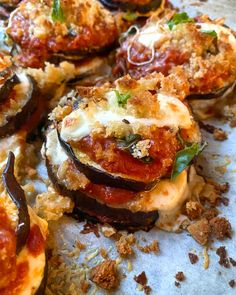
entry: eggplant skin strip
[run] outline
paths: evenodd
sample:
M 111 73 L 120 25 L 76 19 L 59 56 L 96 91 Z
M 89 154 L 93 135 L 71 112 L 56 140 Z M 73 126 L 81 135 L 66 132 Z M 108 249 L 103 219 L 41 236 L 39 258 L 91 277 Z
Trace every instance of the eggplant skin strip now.
M 13 153 L 9 152 L 8 158 L 6 166 L 2 175 L 2 180 L 5 188 L 10 197 L 15 204 L 18 210 L 18 217 L 19 217 L 17 229 L 16 233 L 17 237 L 17 241 L 16 252 L 18 254 L 26 244 L 29 235 L 30 229 L 30 219 L 28 211 L 27 204 L 24 191 L 19 184 L 16 179 L 14 175 L 14 167 L 15 157 Z

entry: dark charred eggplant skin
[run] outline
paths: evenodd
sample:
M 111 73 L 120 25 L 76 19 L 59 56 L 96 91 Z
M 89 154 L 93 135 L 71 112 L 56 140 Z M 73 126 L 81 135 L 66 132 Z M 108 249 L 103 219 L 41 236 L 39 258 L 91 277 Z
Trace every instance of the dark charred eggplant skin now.
M 194 100 L 203 99 L 201 100 L 215 99 L 223 96 L 226 95 L 227 92 L 229 92 L 229 94 L 234 90 L 236 83 L 235 85 L 235 82 L 228 85 L 210 93 L 193 93 L 187 96 L 187 99 L 190 100 Z
M 119 9 L 127 11 L 136 11 L 142 13 L 147 13 L 150 11 L 155 10 L 159 7 L 160 7 L 163 1 L 164 0 L 150 0 L 149 3 L 150 4 L 142 5 L 136 4 L 131 1 L 126 3 L 118 0 L 100 0 L 101 3 L 105 6 L 112 10 L 117 10 Z
M 0 89 L 0 103 L 6 100 L 8 97 L 14 86 L 19 83 L 19 79 L 17 75 L 15 74 L 14 74 L 9 78 L 8 78 L 4 84 Z
M 93 198 L 89 196 L 85 193 L 78 190 L 74 191 L 69 190 L 63 185 L 58 183 L 57 176 L 54 174 L 52 166 L 49 160 L 46 157 L 46 164 L 48 175 L 52 183 L 57 191 L 62 194 L 71 197 L 75 203 L 75 208 L 72 217 L 83 217 L 94 222 L 107 223 L 112 225 L 118 229 L 140 230 L 139 229 L 147 230 L 151 229 L 154 225 L 159 216 L 158 211 L 144 212 L 140 212 L 134 213 L 126 209 L 113 208 L 106 205 L 98 202 Z
M 45 294 L 46 284 L 47 286 L 48 272 L 48 254 L 46 250 L 45 253 L 45 261 L 44 274 L 43 278 L 39 287 L 34 295 L 43 295 Z
M 0 127 L 0 137 L 2 137 L 10 135 L 17 131 L 30 117 L 32 114 L 36 109 L 38 105 L 39 97 L 39 90 L 35 81 L 31 76 L 27 75 L 28 78 L 31 84 L 31 89 L 27 95 L 28 95 L 28 100 L 26 104 L 24 106 L 21 111 L 14 116 L 7 118 L 7 122 L 5 126 Z
M 28 211 L 27 204 L 24 191 L 18 183 L 14 175 L 14 165 L 15 157 L 13 153 L 9 152 L 7 164 L 2 175 L 3 184 L 7 191 L 10 197 L 15 204 L 17 208 L 19 213 L 18 216 L 19 217 L 16 235 L 17 235 L 17 240 L 16 253 L 18 254 L 26 244 L 29 235 L 30 229 L 30 219 Z
M 149 190 L 155 186 L 158 181 L 154 181 L 149 183 L 145 183 L 140 181 L 136 181 L 131 179 L 127 179 L 117 176 L 115 176 L 106 172 L 100 170 L 90 165 L 82 164 L 76 156 L 71 146 L 61 138 L 59 132 L 58 133 L 58 138 L 60 143 L 62 147 L 73 162 L 79 171 L 81 171 L 92 183 L 97 184 L 104 184 L 108 186 L 114 187 L 121 188 L 138 192 L 146 190 Z

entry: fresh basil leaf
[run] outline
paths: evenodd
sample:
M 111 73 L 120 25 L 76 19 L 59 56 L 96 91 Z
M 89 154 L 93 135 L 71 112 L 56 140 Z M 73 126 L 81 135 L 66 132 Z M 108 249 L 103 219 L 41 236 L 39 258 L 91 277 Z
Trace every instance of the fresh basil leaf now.
M 124 19 L 128 21 L 133 21 L 137 19 L 138 17 L 138 15 L 134 12 L 129 12 L 125 13 L 122 17 Z
M 174 26 L 182 23 L 194 22 L 195 21 L 191 18 L 189 18 L 188 14 L 186 12 L 182 12 L 184 13 L 175 14 L 171 20 L 167 23 L 170 30 L 172 30 Z
M 217 34 L 215 30 L 201 30 L 201 32 L 209 35 L 214 38 L 217 38 Z
M 173 180 L 187 167 L 194 158 L 196 156 L 206 147 L 207 143 L 205 141 L 203 144 L 199 143 L 193 143 L 192 145 L 188 146 L 187 145 L 184 149 L 177 152 L 175 160 L 172 171 L 171 178 Z
M 124 107 L 126 105 L 127 101 L 131 96 L 129 93 L 125 93 L 123 94 L 116 90 L 113 91 L 115 92 L 118 103 L 118 105 Z
M 59 22 L 64 22 L 65 20 L 65 16 L 61 6 L 61 1 L 59 0 L 53 0 L 52 13 L 51 17 L 54 22 L 58 21 Z
M 129 134 L 131 135 L 127 135 L 124 139 L 118 140 L 118 146 L 119 148 L 124 150 L 128 150 L 135 144 L 142 139 L 141 135 L 137 134 Z

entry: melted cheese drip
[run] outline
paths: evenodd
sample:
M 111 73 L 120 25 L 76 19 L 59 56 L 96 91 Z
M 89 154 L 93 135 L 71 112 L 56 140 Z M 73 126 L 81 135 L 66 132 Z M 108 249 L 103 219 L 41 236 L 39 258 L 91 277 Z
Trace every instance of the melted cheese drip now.
M 98 124 L 106 127 L 115 122 L 119 122 L 126 120 L 130 122 L 130 125 L 135 124 L 140 124 L 146 126 L 154 125 L 157 127 L 162 127 L 167 126 L 175 129 L 182 128 L 189 128 L 192 124 L 192 117 L 186 105 L 177 98 L 161 94 L 156 95 L 159 105 L 159 112 L 158 117 L 148 118 L 138 118 L 128 114 L 124 108 L 118 107 L 114 97 L 115 95 L 114 91 L 107 93 L 108 103 L 108 109 L 96 107 L 92 110 L 82 109 L 77 109 L 64 118 L 62 122 L 61 135 L 62 139 L 66 141 L 73 140 L 79 140 L 93 131 Z

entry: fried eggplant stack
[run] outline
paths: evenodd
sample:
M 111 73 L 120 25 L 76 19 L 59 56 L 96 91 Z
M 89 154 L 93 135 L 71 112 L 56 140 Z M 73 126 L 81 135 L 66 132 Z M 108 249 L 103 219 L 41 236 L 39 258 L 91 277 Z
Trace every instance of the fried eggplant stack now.
M 47 233 L 47 222 L 38 217 L 31 208 L 27 206 L 24 192 L 18 183 L 14 175 L 14 154 L 10 152 L 6 168 L 2 174 L 3 190 L 0 196 L 0 275 L 0 295 L 10 295 L 14 294 L 23 295 L 30 295 L 34 294 L 43 295 L 46 284 L 47 272 L 47 266 L 45 250 L 45 244 Z
M 179 208 L 186 198 L 188 167 L 193 159 L 202 149 L 201 140 L 198 127 L 184 98 L 188 90 L 188 83 L 180 69 L 177 80 L 174 75 L 165 78 L 162 74 L 152 75 L 136 81 L 128 76 L 119 79 L 113 85 L 105 84 L 101 87 L 80 87 L 63 97 L 59 106 L 54 109 L 50 116 L 52 123 L 47 132 L 46 141 L 43 149 L 49 176 L 57 189 L 63 194 L 71 196 L 75 201 L 75 211 L 96 219 L 103 223 L 108 222 L 118 227 L 129 228 L 148 228 L 154 224 L 159 214 Z
M 141 28 L 135 27 L 126 34 L 128 37 L 122 41 L 121 48 L 117 50 L 116 65 L 114 69 L 114 73 L 119 76 L 129 73 L 133 78 L 139 78 L 153 72 L 160 72 L 167 76 L 176 67 L 181 65 L 188 76 L 188 80 L 190 84 L 190 94 L 189 98 L 202 98 L 206 99 L 220 97 L 227 91 L 233 88 L 236 78 L 236 40 L 235 33 L 223 24 L 221 20 L 212 21 L 205 15 L 199 16 L 193 19 L 183 12 L 178 14 L 173 11 L 168 11 L 160 18 L 155 16 L 149 19 L 145 26 Z
M 10 57 L 0 52 L 0 138 L 12 134 L 26 124 L 25 129 L 30 130 L 33 125 L 35 126 L 40 119 L 42 114 L 42 112 L 39 114 L 36 109 L 38 109 L 40 101 L 41 95 L 36 83 L 34 79 L 23 70 L 14 66 L 11 61 Z M 34 123 L 28 121 L 32 118 Z
M 65 0 L 58 1 L 52 0 L 43 1 L 31 0 L 26 1 L 22 1 L 17 8 L 11 14 L 6 32 L 17 46 L 19 52 L 18 61 L 22 66 L 39 67 L 43 67 L 45 61 L 57 58 L 64 60 L 77 60 L 83 58 L 89 54 L 103 51 L 109 48 L 117 39 L 117 28 L 112 14 L 106 9 L 97 0 L 76 0 L 69 3 Z

